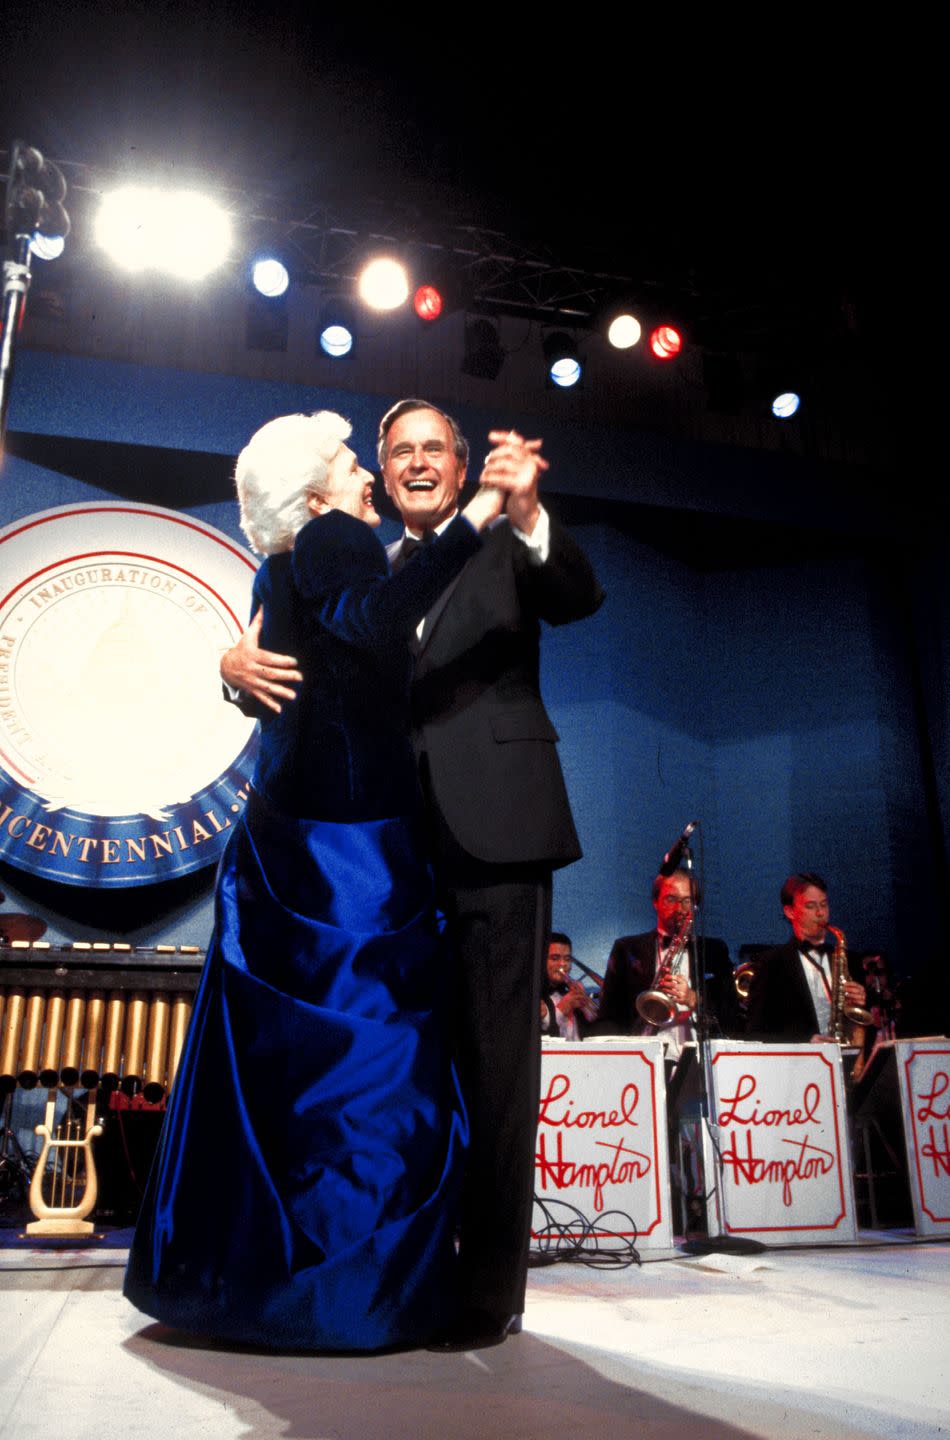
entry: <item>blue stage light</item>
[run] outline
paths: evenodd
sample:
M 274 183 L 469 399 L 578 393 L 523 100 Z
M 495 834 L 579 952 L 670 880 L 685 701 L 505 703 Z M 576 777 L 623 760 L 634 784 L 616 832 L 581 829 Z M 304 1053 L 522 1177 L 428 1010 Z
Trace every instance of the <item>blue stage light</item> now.
M 549 372 L 552 382 L 562 388 L 569 388 L 576 384 L 581 377 L 582 369 L 580 362 L 574 357 L 564 357 L 552 363 Z
M 35 257 L 47 261 L 55 259 L 63 254 L 65 246 L 65 238 L 61 236 L 45 236 L 36 231 L 30 241 L 30 250 Z
M 355 307 L 342 297 L 330 295 L 324 302 L 321 308 L 317 331 L 319 347 L 324 354 L 333 359 L 341 359 L 351 354 L 356 343 L 357 331 Z
M 352 332 L 345 325 L 338 323 L 331 323 L 326 325 L 321 329 L 319 339 L 320 347 L 326 355 L 332 358 L 341 358 L 349 354 L 353 348 L 354 338 Z
M 776 396 L 772 402 L 772 414 L 778 418 L 787 419 L 794 415 L 800 407 L 800 396 L 796 392 L 788 391 Z
M 583 365 L 576 345 L 570 336 L 564 332 L 556 332 L 547 336 L 543 343 L 543 350 L 548 368 L 548 381 L 559 388 L 571 388 L 581 380 Z

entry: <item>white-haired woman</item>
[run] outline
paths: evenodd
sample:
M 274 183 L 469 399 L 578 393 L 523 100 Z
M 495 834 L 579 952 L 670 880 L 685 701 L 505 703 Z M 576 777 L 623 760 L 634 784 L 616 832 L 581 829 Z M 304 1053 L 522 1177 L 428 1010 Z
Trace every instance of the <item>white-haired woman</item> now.
M 296 702 L 262 716 L 261 746 L 250 799 L 222 861 L 216 896 L 216 924 L 173 1097 L 131 1250 L 125 1293 L 138 1307 L 177 1328 L 283 1348 L 367 1349 L 422 1341 L 447 1321 L 452 1295 L 454 1203 L 466 1127 L 447 1050 L 445 1013 L 451 981 L 421 847 L 418 786 L 409 736 L 410 635 L 441 591 L 479 547 L 478 531 L 501 512 L 502 489 L 483 487 L 440 537 L 393 578 L 376 535 L 371 478 L 346 444 L 351 426 L 336 414 L 275 419 L 256 433 L 239 457 L 236 475 L 243 531 L 265 558 L 254 584 L 254 609 L 264 605 L 264 644 L 301 658 L 304 680 Z M 497 474 L 500 487 L 517 489 L 518 475 Z

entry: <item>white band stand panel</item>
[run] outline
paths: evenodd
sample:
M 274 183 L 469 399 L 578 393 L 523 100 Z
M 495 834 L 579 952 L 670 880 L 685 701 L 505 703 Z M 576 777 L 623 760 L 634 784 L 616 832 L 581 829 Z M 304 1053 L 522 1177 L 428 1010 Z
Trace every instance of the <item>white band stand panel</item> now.
M 611 1237 L 632 1242 L 641 1255 L 672 1251 L 672 1239 L 664 1055 L 658 1038 L 620 1038 L 577 1043 L 554 1039 L 543 1042 L 541 1056 L 541 1098 L 535 1160 L 535 1204 L 532 1225 L 532 1242 L 542 1247 L 553 1243 L 559 1226 L 569 1224 L 569 1214 L 557 1201 L 576 1208 L 609 1250 Z M 551 1206 L 554 1226 L 548 1224 L 537 1200 Z
M 950 1236 L 950 1041 L 943 1039 L 898 1040 L 895 1046 L 909 1178 L 916 1232 L 922 1236 Z
M 857 1229 L 852 1168 L 841 1055 L 837 1044 L 783 1045 L 720 1040 L 709 1043 L 710 1126 L 704 1128 L 705 1174 L 715 1179 L 707 1206 L 709 1235 L 741 1236 L 776 1245 L 846 1244 L 856 1241 Z

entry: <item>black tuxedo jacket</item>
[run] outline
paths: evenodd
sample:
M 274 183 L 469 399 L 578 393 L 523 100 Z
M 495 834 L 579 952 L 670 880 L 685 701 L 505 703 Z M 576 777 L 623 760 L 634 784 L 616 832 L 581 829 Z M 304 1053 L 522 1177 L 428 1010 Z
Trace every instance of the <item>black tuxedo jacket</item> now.
M 656 967 L 656 929 L 639 935 L 619 937 L 614 943 L 609 958 L 595 1031 L 599 1034 L 629 1034 L 652 1033 L 651 1027 L 645 1026 L 636 1009 L 636 1001 L 640 994 L 652 988 Z M 738 1003 L 733 978 L 733 969 L 725 942 L 708 937 L 705 941 L 705 980 L 706 1002 L 712 1033 L 731 1037 L 740 1033 Z M 695 943 L 691 940 L 689 944 L 691 977 L 695 988 L 696 966 Z
M 819 1029 L 814 1004 L 802 967 L 797 940 L 793 938 L 784 945 L 766 952 L 758 959 L 750 993 L 746 1032 L 749 1039 L 795 1043 L 809 1042 Z
M 557 869 L 581 856 L 556 748 L 558 737 L 543 704 L 539 687 L 540 620 L 556 625 L 584 618 L 597 610 L 604 597 L 585 555 L 555 519 L 550 516 L 550 553 L 543 565 L 533 562 L 528 549 L 503 519 L 489 531 L 480 550 L 429 611 L 417 650 L 412 697 L 413 738 L 418 757 L 424 757 L 433 802 L 457 843 L 472 857 L 493 864 L 539 863 Z M 392 562 L 402 541 L 388 548 Z

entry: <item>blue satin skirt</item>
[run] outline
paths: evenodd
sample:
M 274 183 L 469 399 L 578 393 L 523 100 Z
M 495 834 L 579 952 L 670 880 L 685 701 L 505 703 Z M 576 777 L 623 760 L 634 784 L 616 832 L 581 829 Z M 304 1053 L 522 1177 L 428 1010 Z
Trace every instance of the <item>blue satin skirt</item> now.
M 467 1129 L 449 1053 L 450 974 L 427 869 L 409 823 L 400 819 L 344 824 L 290 819 L 253 796 L 222 860 L 216 898 L 216 924 L 166 1120 L 130 1253 L 124 1291 L 135 1306 L 171 1326 L 255 1345 L 295 1349 L 365 1350 L 423 1341 L 450 1318 L 454 1283 L 454 1221 Z

